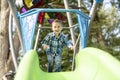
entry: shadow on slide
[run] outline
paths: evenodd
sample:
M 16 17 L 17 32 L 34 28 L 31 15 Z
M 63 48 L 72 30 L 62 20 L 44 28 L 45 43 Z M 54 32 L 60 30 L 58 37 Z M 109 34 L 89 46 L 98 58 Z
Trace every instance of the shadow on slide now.
M 42 71 L 39 66 L 38 56 L 36 52 L 37 51 L 32 50 L 28 51 L 25 55 L 21 61 L 19 66 L 18 69 L 17 74 L 16 72 L 15 79 L 13 80 L 120 80 L 120 62 L 108 53 L 96 48 L 89 47 L 82 50 L 77 54 L 75 59 L 76 67 L 74 71 L 64 72 L 56 72 L 50 73 Z

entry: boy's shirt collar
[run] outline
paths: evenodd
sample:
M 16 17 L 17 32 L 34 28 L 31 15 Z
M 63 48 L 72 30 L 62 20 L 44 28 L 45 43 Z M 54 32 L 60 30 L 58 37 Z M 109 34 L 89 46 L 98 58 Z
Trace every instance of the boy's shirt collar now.
M 52 36 L 55 37 L 55 33 L 53 32 L 52 31 Z M 58 37 L 56 38 L 59 38 L 60 37 L 62 33 L 60 32 Z

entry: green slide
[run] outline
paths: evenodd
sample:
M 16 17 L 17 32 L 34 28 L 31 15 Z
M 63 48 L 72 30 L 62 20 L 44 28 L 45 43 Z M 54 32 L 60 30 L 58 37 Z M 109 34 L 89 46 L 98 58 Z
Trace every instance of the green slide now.
M 19 66 L 18 69 L 17 74 L 16 72 L 15 79 L 13 80 L 120 80 L 120 62 L 108 53 L 96 48 L 93 48 L 89 47 L 80 51 L 76 56 L 75 60 L 76 66 L 74 71 L 64 72 L 56 72 L 50 73 L 42 71 L 39 66 L 38 56 L 36 52 L 37 51 L 32 50 L 28 51 L 25 55 L 21 61 Z

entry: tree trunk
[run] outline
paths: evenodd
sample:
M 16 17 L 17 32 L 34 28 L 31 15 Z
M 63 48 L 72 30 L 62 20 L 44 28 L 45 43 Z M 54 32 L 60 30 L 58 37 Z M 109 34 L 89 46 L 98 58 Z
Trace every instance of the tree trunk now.
M 99 43 L 101 48 L 105 50 L 106 48 L 106 46 L 103 38 L 102 33 L 101 27 L 98 27 L 97 37 L 98 35 L 97 39 L 98 43 Z
M 1 14 L 0 18 L 1 16 L 0 23 L 0 80 L 2 80 L 3 75 L 9 71 L 10 70 L 14 70 L 14 68 L 12 58 L 10 51 L 9 41 L 8 28 L 9 23 L 8 25 L 9 21 L 9 10 L 10 12 L 7 0 L 1 0 L 1 11 L 0 16 Z M 14 38 L 14 42 L 15 46 L 14 44 L 15 48 L 15 52 L 18 52 L 19 47 L 20 43 L 19 45 L 19 40 L 17 34 L 18 33 L 15 33 Z
M 8 55 L 9 51 L 9 47 L 8 43 L 9 45 L 8 36 L 8 27 L 9 13 L 9 7 L 7 1 L 8 0 L 1 0 L 1 17 L 0 26 L 1 24 L 0 31 L 0 79 L 2 80 L 2 76 L 7 72 L 7 67 L 6 69 L 7 64 L 6 66 L 7 62 L 7 61 L 9 57 L 9 53 Z

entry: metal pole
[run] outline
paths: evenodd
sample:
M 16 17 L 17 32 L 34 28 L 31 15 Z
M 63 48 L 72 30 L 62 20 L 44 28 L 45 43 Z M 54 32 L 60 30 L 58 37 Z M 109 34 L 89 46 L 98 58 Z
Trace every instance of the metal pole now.
M 35 51 L 37 49 L 38 39 L 39 41 L 40 30 L 42 26 L 43 25 L 39 24 L 39 29 L 38 30 L 36 39 L 34 49 Z
M 18 67 L 17 61 L 15 53 L 15 49 L 13 45 L 14 45 L 13 40 L 12 31 L 13 23 L 12 25 L 13 21 L 13 18 L 11 12 L 10 10 L 10 12 L 9 25 L 9 36 L 10 48 L 12 56 L 14 66 L 16 71 L 17 71 L 17 67 Z
M 73 24 L 72 18 L 70 13 L 68 11 L 67 13 L 67 17 L 69 25 L 69 27 L 71 27 Z M 75 44 L 75 36 L 73 28 L 70 28 L 71 35 L 72 40 L 73 44 L 74 46 Z M 64 0 L 65 9 L 69 9 L 68 0 Z M 72 62 L 72 70 L 74 70 L 74 60 Z M 74 55 L 76 52 L 74 48 L 73 60 L 74 58 Z
M 81 7 L 81 0 L 78 0 L 78 7 Z M 79 8 L 79 10 L 80 10 L 80 9 Z
M 67 17 L 69 25 L 69 27 L 71 27 L 73 24 L 72 18 L 70 13 L 69 12 L 65 12 L 67 13 Z M 75 36 L 74 32 L 72 28 L 70 28 L 71 35 L 72 40 L 73 42 L 73 46 L 75 43 Z M 64 0 L 65 9 L 69 9 L 68 2 L 68 0 Z
M 89 34 L 91 27 L 92 22 L 95 16 L 96 11 L 98 6 L 97 2 L 94 1 L 91 9 L 89 15 L 90 18 L 89 23 L 88 27 L 89 25 L 88 37 L 89 35 Z
M 21 45 L 21 47 L 24 54 L 24 48 L 22 38 L 20 30 L 20 25 L 18 20 L 16 14 L 17 13 L 15 5 L 12 0 L 8 0 L 9 5 L 13 15 L 13 17 L 15 21 L 16 26 L 19 38 Z

